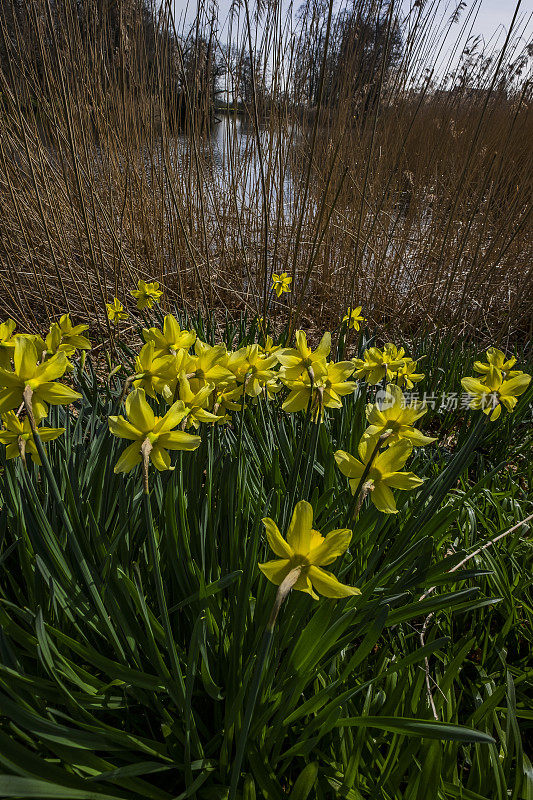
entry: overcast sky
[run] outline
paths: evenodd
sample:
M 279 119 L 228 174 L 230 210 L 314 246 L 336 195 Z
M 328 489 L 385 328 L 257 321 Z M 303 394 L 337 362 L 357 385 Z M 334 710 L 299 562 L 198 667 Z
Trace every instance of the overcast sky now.
M 460 21 L 449 31 L 445 46 L 441 51 L 436 67 L 437 74 L 444 72 L 449 68 L 448 59 L 453 44 L 457 45 L 462 25 L 472 7 L 478 7 L 477 14 L 471 16 L 472 23 L 468 25 L 467 31 L 460 40 L 461 46 L 465 44 L 468 34 L 482 37 L 488 51 L 503 46 L 516 6 L 516 0 L 465 0 L 465 9 L 461 12 Z M 173 0 L 178 29 L 187 28 L 194 19 L 197 3 L 207 8 L 210 3 L 216 3 L 218 7 L 219 30 L 220 40 L 224 42 L 228 15 L 233 0 Z M 533 41 L 533 0 L 522 0 L 514 30 L 518 29 L 522 35 L 518 41 L 515 34 L 515 41 L 512 50 L 515 54 L 528 42 Z M 448 19 L 460 0 L 440 0 L 441 18 Z M 402 0 L 403 6 L 406 10 L 414 4 L 415 0 Z M 304 0 L 292 0 L 293 9 L 298 9 Z M 255 7 L 256 0 L 249 0 L 251 9 Z M 282 0 L 289 9 L 291 0 Z M 336 9 L 344 0 L 335 0 Z M 234 0 L 237 5 L 239 0 Z
M 477 16 L 474 33 L 482 35 L 487 41 L 498 29 L 503 36 L 503 29 L 507 29 L 513 15 L 516 5 L 515 0 L 483 0 L 480 12 Z M 192 20 L 196 6 L 195 0 L 173 0 L 177 18 Z M 522 0 L 519 15 L 529 20 L 528 31 L 529 38 L 533 33 L 533 26 L 532 22 L 533 12 L 533 0 Z M 232 0 L 218 0 L 219 16 L 221 23 L 226 19 Z M 466 0 L 468 8 L 472 5 L 472 0 Z

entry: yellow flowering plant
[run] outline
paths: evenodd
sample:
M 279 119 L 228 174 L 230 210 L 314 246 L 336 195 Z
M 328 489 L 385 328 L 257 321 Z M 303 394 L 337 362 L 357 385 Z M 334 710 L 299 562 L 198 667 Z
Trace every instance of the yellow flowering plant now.
M 220 417 L 213 413 L 207 410 L 209 404 L 215 388 L 214 384 L 205 384 L 196 390 L 192 388 L 191 381 L 182 373 L 178 380 L 179 399 L 183 402 L 185 409 L 186 427 L 192 427 L 198 428 L 199 423 L 213 423 L 219 421 Z
M 168 355 L 173 355 L 182 349 L 186 350 L 196 341 L 196 334 L 194 331 L 182 330 L 178 322 L 173 315 L 165 315 L 163 323 L 163 330 L 153 327 L 147 329 L 143 329 L 142 333 L 145 342 L 153 341 L 155 346 L 155 356 Z
M 119 325 L 120 321 L 127 319 L 129 317 L 129 313 L 125 310 L 123 305 L 118 298 L 115 297 L 112 303 L 106 303 L 107 314 L 109 321 L 115 325 Z
M 369 383 L 374 385 L 379 383 L 386 377 L 388 381 L 392 381 L 397 371 L 404 363 L 404 348 L 398 350 L 395 345 L 389 343 L 384 346 L 383 351 L 376 347 L 371 347 L 364 351 L 363 355 L 363 359 L 355 358 L 353 361 L 355 372 L 355 378 L 364 379 Z
M 174 430 L 189 412 L 181 401 L 174 403 L 162 417 L 156 416 L 146 399 L 145 391 L 141 388 L 132 390 L 125 401 L 126 417 L 119 415 L 109 416 L 109 431 L 116 436 L 133 442 L 122 453 L 114 468 L 115 473 L 128 472 L 143 461 L 143 456 L 146 452 L 149 459 L 159 472 L 172 469 L 168 450 L 194 450 L 199 447 L 201 440 L 199 436 L 192 435 L 180 430 Z
M 390 446 L 371 460 L 377 446 L 370 440 L 362 438 L 358 447 L 359 460 L 350 454 L 342 450 L 337 450 L 334 455 L 337 464 L 342 474 L 348 477 L 351 490 L 355 493 L 366 472 L 366 492 L 370 494 L 371 501 L 379 511 L 389 514 L 398 513 L 392 489 L 409 490 L 417 488 L 422 485 L 423 480 L 411 472 L 401 471 L 412 452 L 414 446 L 410 441 L 403 439 Z
M 410 358 L 406 357 L 401 365 L 397 369 L 395 377 L 398 385 L 403 389 L 412 389 L 414 385 L 424 379 L 425 375 L 416 371 L 418 367 L 418 362 Z
M 276 357 L 281 365 L 280 377 L 286 380 L 298 380 L 305 371 L 314 380 L 327 373 L 326 361 L 331 349 L 331 334 L 327 331 L 323 336 L 318 346 L 314 351 L 308 346 L 305 331 L 297 330 L 295 334 L 296 342 L 296 348 L 284 348 L 276 352 Z
M 69 363 L 64 352 L 60 352 L 40 364 L 37 347 L 32 338 L 17 335 L 14 339 L 14 370 L 0 368 L 0 413 L 16 409 L 24 402 L 36 418 L 44 419 L 48 412 L 48 405 L 67 405 L 81 398 L 80 394 L 69 387 L 56 381 L 63 376 L 68 367 Z
M 142 348 L 135 360 L 135 375 L 136 377 L 132 384 L 136 388 L 141 388 L 145 390 L 146 394 L 152 398 L 156 396 L 156 392 L 162 392 L 164 386 L 172 382 L 177 373 L 176 360 L 174 356 L 163 356 L 155 357 L 155 345 L 154 341 L 149 341 Z
M 291 291 L 290 285 L 292 282 L 292 278 L 285 272 L 279 274 L 274 273 L 272 276 L 272 287 L 278 298 L 284 293 L 287 293 Z
M 344 316 L 342 322 L 347 324 L 347 328 L 359 331 L 361 323 L 367 320 L 361 315 L 362 307 L 363 306 L 359 306 L 348 311 L 350 312 Z
M 403 439 L 411 441 L 413 445 L 423 446 L 434 442 L 435 438 L 426 436 L 412 425 L 427 413 L 427 406 L 414 400 L 408 404 L 402 390 L 396 384 L 388 384 L 385 391 L 378 394 L 379 399 L 375 404 L 369 403 L 366 407 L 366 418 L 368 422 L 368 426 L 363 435 L 363 439 L 375 443 L 378 437 L 384 434 L 389 434 L 386 444 L 390 445 Z
M 239 383 L 244 383 L 246 394 L 252 397 L 257 397 L 269 381 L 275 380 L 276 375 L 274 368 L 278 362 L 275 354 L 265 356 L 261 351 L 258 344 L 251 344 L 229 355 L 227 362 L 227 366 Z
M 473 367 L 474 371 L 484 376 L 479 380 L 484 381 L 489 374 L 495 370 L 498 372 L 502 380 L 511 378 L 521 374 L 521 370 L 512 370 L 517 361 L 516 357 L 507 358 L 504 352 L 493 346 L 487 349 L 485 356 L 487 360 L 484 362 L 480 360 L 475 361 Z
M 465 391 L 472 397 L 469 406 L 472 410 L 482 410 L 484 414 L 489 416 L 490 421 L 495 421 L 501 416 L 502 407 L 512 412 L 520 396 L 526 391 L 531 380 L 531 375 L 521 372 L 515 371 L 513 377 L 503 381 L 501 369 L 493 367 L 486 373 L 483 381 L 469 376 L 462 378 L 461 383 Z
M 14 345 L 13 333 L 16 328 L 16 322 L 11 319 L 7 319 L 6 321 L 0 324 L 0 368 L 9 369 L 11 360 L 13 355 Z
M 1 416 L 4 427 L 0 432 L 0 442 L 6 446 L 6 459 L 12 459 L 20 457 L 24 463 L 28 454 L 34 463 L 41 465 L 41 460 L 35 442 L 29 419 L 26 415 L 22 421 L 13 411 L 9 411 Z M 65 428 L 51 428 L 43 426 L 38 428 L 38 434 L 42 442 L 55 440 L 64 433 Z M 35 420 L 37 426 L 39 426 L 40 420 L 38 415 Z
M 86 336 L 82 335 L 87 331 L 89 326 L 84 324 L 73 325 L 68 313 L 61 316 L 58 324 L 61 332 L 61 340 L 63 344 L 72 347 L 76 350 L 91 350 L 91 342 Z
M 325 538 L 313 528 L 313 508 L 307 501 L 301 501 L 296 504 L 285 540 L 275 522 L 269 518 L 263 518 L 267 540 L 278 559 L 258 564 L 259 568 L 268 580 L 279 587 L 293 570 L 296 578 L 292 588 L 308 594 L 314 599 L 318 599 L 317 592 L 329 598 L 337 599 L 356 595 L 361 593 L 358 588 L 343 584 L 331 573 L 322 568 L 330 564 L 346 551 L 352 538 L 352 531 L 347 529 L 332 530 Z
M 191 381 L 191 385 L 196 389 L 202 388 L 208 384 L 215 385 L 234 381 L 234 375 L 227 365 L 227 360 L 228 354 L 224 344 L 220 344 L 211 346 L 197 338 L 194 345 L 194 355 L 190 356 L 183 368 L 187 375 Z
M 282 406 L 283 410 L 290 412 L 297 412 L 307 408 L 312 393 L 313 391 L 313 400 L 312 407 L 315 411 L 314 418 L 316 422 L 322 418 L 324 408 L 342 408 L 342 398 L 353 393 L 356 387 L 356 382 L 346 380 L 353 372 L 353 365 L 352 361 L 334 363 L 326 363 L 326 372 L 312 384 L 309 375 L 305 373 L 296 381 L 283 381 L 291 391 Z
M 147 282 L 142 279 L 139 279 L 137 289 L 131 290 L 130 293 L 137 301 L 136 306 L 139 311 L 145 310 L 146 308 L 151 309 L 154 305 L 159 303 L 163 293 L 159 288 L 159 284 L 157 281 L 151 282 Z

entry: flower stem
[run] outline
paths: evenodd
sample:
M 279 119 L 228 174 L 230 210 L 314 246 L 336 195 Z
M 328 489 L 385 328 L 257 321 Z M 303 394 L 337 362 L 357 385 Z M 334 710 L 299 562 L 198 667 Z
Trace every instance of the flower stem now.
M 233 763 L 228 800 L 235 800 L 243 758 L 253 714 L 259 692 L 264 669 L 271 647 L 275 624 L 282 604 L 297 581 L 300 575 L 302 566 L 292 569 L 278 588 L 275 600 L 263 635 L 259 654 L 252 680 L 245 713 L 237 744 L 235 759 Z
M 356 519 L 364 500 L 370 490 L 370 487 L 367 481 L 368 476 L 373 463 L 379 452 L 382 444 L 389 438 L 392 432 L 389 431 L 380 435 L 362 474 L 353 496 L 352 501 L 348 509 L 345 520 L 345 526 L 349 525 L 350 521 Z

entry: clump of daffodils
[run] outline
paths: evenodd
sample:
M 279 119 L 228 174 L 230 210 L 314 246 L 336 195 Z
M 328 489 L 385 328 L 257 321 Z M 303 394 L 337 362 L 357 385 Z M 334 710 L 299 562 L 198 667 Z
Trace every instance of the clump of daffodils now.
M 371 347 L 364 352 L 362 359 L 354 358 L 355 378 L 364 379 L 369 383 L 375 385 L 384 381 L 395 382 L 402 388 L 412 388 L 414 383 L 423 380 L 424 374 L 416 372 L 418 363 L 406 355 L 404 348 L 399 348 L 392 343 L 386 343 L 382 349 Z
M 314 349 L 303 330 L 296 331 L 293 343 L 276 343 L 261 323 L 262 341 L 228 350 L 225 344 L 203 342 L 193 330 L 184 329 L 172 314 L 165 315 L 161 326 L 142 328 L 144 343 L 133 360 L 132 370 L 124 385 L 120 403 L 125 402 L 125 413 L 109 417 L 109 428 L 114 435 L 131 441 L 115 465 L 115 472 L 128 472 L 140 463 L 151 463 L 159 470 L 171 469 L 170 450 L 198 448 L 204 426 L 233 424 L 248 405 L 276 402 L 285 413 L 307 413 L 317 425 L 327 419 L 326 413 L 342 408 L 348 397 L 361 390 L 361 382 L 382 386 L 365 410 L 367 425 L 353 453 L 338 449 L 334 458 L 352 490 L 355 515 L 366 497 L 382 513 L 397 513 L 394 491 L 414 491 L 423 481 L 404 467 L 416 448 L 435 442 L 417 427 L 428 410 L 424 404 L 410 400 L 403 394 L 424 378 L 416 362 L 394 343 L 366 349 L 361 359 L 331 360 L 331 334 L 327 331 Z M 15 320 L 9 319 L 0 324 L 0 411 L 2 426 L 0 440 L 8 449 L 8 458 L 27 452 L 38 464 L 34 435 L 46 441 L 59 437 L 63 429 L 51 429 L 41 424 L 46 418 L 49 405 L 69 405 L 82 397 L 64 378 L 74 369 L 70 359 L 92 348 L 84 324 L 74 325 L 68 313 L 53 322 L 44 338 L 38 335 L 17 333 Z M 484 359 L 474 362 L 475 377 L 462 378 L 463 389 L 471 394 L 470 408 L 482 410 L 495 421 L 504 408 L 511 412 L 532 378 L 516 367 L 516 359 L 491 346 Z M 162 294 L 158 284 L 141 281 L 131 293 L 143 310 L 158 302 Z M 109 317 L 114 323 L 128 315 L 118 298 L 108 305 Z M 358 306 L 342 320 L 353 329 L 364 319 Z M 156 414 L 156 409 L 166 406 L 166 412 Z
M 424 446 L 436 440 L 427 436 L 414 427 L 414 423 L 423 417 L 427 410 L 424 404 L 416 403 L 408 405 L 400 388 L 396 385 L 389 384 L 384 394 L 373 404 L 368 404 L 366 408 L 366 417 L 369 424 L 360 441 L 357 450 L 359 458 L 342 450 L 337 450 L 334 456 L 339 469 L 349 480 L 349 484 L 353 495 L 358 495 L 361 503 L 368 494 L 374 506 L 380 511 L 389 514 L 398 512 L 392 489 L 411 490 L 418 488 L 424 481 L 411 472 L 402 471 L 415 446 Z

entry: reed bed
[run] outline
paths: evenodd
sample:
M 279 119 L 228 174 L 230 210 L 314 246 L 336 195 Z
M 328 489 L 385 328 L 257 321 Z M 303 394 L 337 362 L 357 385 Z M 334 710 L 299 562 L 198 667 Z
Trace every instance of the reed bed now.
M 267 312 L 297 326 L 320 318 L 322 327 L 336 325 L 349 307 L 362 304 L 369 319 L 387 331 L 443 330 L 505 345 L 510 339 L 532 335 L 533 270 L 531 266 L 532 118 L 531 77 L 521 15 L 516 13 L 508 36 L 490 51 L 468 37 L 471 15 L 447 17 L 438 2 L 419 7 L 403 18 L 400 6 L 358 0 L 343 12 L 381 21 L 382 45 L 369 50 L 370 35 L 363 30 L 346 51 L 340 70 L 335 43 L 341 42 L 346 18 L 329 6 L 320 9 L 311 3 L 293 14 L 276 3 L 251 8 L 246 0 L 220 21 L 202 4 L 191 31 L 173 17 L 171 6 L 153 8 L 137 3 L 108 4 L 9 0 L 0 11 L 1 74 L 0 195 L 0 312 L 34 328 L 68 310 L 77 318 L 106 329 L 105 302 L 116 296 L 134 308 L 128 293 L 140 277 L 160 281 L 168 301 L 186 309 Z M 270 299 L 271 274 L 284 271 L 293 277 L 293 291 L 280 302 Z

